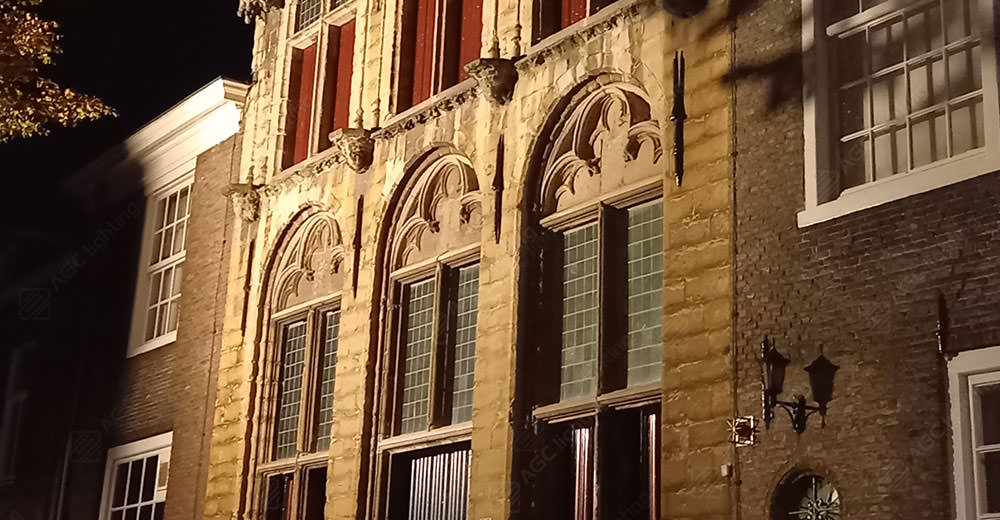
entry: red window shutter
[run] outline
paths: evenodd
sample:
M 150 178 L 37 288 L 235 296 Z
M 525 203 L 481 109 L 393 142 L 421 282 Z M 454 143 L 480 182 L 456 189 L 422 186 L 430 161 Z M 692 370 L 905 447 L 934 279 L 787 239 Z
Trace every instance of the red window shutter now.
M 294 145 L 292 157 L 292 164 L 298 163 L 308 157 L 310 137 L 311 118 L 316 70 L 317 47 L 315 43 L 302 51 L 301 64 L 296 104 L 297 105 L 293 135 L 289 136 L 293 139 Z M 291 100 L 296 93 L 290 93 Z
M 355 19 L 339 27 L 339 45 L 336 64 L 336 78 L 335 97 L 333 115 L 333 130 L 347 128 L 350 123 L 350 100 L 353 65 L 353 58 L 356 27 Z
M 587 0 L 562 0 L 562 20 L 561 27 L 564 28 L 568 27 L 584 19 L 587 14 Z
M 459 59 L 459 82 L 467 79 L 468 75 L 465 69 L 466 65 L 480 58 L 481 53 L 483 0 L 462 0 L 461 41 Z
M 410 0 L 418 3 L 415 16 L 416 30 L 414 45 L 413 70 L 413 89 L 411 107 L 430 97 L 432 89 L 432 77 L 434 65 L 435 43 L 436 6 L 435 0 Z

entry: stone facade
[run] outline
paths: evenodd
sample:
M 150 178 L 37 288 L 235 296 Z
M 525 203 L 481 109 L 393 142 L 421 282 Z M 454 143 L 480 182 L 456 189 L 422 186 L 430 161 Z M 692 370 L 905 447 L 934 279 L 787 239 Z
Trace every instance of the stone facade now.
M 257 194 L 235 196 L 259 201 L 259 210 L 236 220 L 232 243 L 205 511 L 205 518 L 243 519 L 259 517 L 262 492 L 254 468 L 263 463 L 259 436 L 267 434 L 269 409 L 263 397 L 274 391 L 266 362 L 272 335 L 270 302 L 274 273 L 269 272 L 292 230 L 317 213 L 336 222 L 343 248 L 340 328 L 325 517 L 339 519 L 374 518 L 380 501 L 373 437 L 381 426 L 381 358 L 386 349 L 387 239 L 405 187 L 427 154 L 444 152 L 465 157 L 481 194 L 479 315 L 471 437 L 470 519 L 497 519 L 528 515 L 517 480 L 528 441 L 530 405 L 523 401 L 518 373 L 530 363 L 526 318 L 532 245 L 533 194 L 541 190 L 537 163 L 552 128 L 574 94 L 606 84 L 630 84 L 648 104 L 659 156 L 655 163 L 664 201 L 663 360 L 661 452 L 663 516 L 674 518 L 728 518 L 731 490 L 718 468 L 733 461 L 725 421 L 732 417 L 731 304 L 732 197 L 730 144 L 731 90 L 721 81 L 730 64 L 730 35 L 716 29 L 727 13 L 725 3 L 713 1 L 704 14 L 688 20 L 671 17 L 654 1 L 620 1 L 536 45 L 531 45 L 531 2 L 484 2 L 482 45 L 485 61 L 472 69 L 476 76 L 399 115 L 393 112 L 393 49 L 399 1 L 355 1 L 342 8 L 356 10 L 358 36 L 355 43 L 350 125 L 369 131 L 373 142 L 371 166 L 361 168 L 338 144 L 286 170 L 280 168 L 285 119 L 291 24 L 288 8 L 267 11 L 255 24 L 254 83 L 246 106 L 246 128 L 238 183 Z M 670 155 L 674 138 L 670 118 L 674 50 L 684 49 L 687 62 L 686 174 L 683 186 L 675 186 Z M 518 77 L 509 95 L 501 83 L 511 77 L 502 60 L 511 60 Z

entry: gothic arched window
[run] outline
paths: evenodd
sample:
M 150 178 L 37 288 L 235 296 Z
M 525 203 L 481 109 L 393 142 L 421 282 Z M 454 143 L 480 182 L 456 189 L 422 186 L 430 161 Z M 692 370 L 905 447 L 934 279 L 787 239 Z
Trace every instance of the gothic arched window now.
M 637 510 L 637 518 L 657 518 L 658 440 L 662 361 L 662 184 L 664 176 L 660 132 L 644 93 L 637 87 L 602 76 L 575 93 L 539 146 L 545 147 L 535 164 L 541 169 L 531 233 L 540 239 L 540 297 L 531 327 L 531 400 L 539 432 L 561 450 L 554 463 L 545 468 L 548 477 L 536 481 L 541 517 L 587 519 L 607 516 L 599 511 Z M 601 475 L 600 482 L 615 482 L 603 489 L 595 475 Z
M 327 464 L 333 421 L 333 401 L 340 322 L 339 296 L 343 285 L 341 268 L 344 257 L 342 236 L 336 220 L 327 212 L 309 211 L 308 216 L 283 239 L 278 253 L 270 267 L 267 304 L 270 324 L 263 366 L 264 378 L 257 478 L 261 491 L 260 509 L 265 520 L 322 520 L 325 502 Z
M 387 216 L 391 219 L 387 259 L 389 274 L 391 315 L 382 411 L 382 434 L 378 442 L 379 455 L 388 474 L 386 500 L 381 506 L 387 518 L 464 519 L 467 510 L 471 428 L 479 281 L 479 246 L 481 239 L 481 204 L 478 180 L 467 158 L 453 152 L 438 149 L 422 159 L 405 187 L 396 210 Z

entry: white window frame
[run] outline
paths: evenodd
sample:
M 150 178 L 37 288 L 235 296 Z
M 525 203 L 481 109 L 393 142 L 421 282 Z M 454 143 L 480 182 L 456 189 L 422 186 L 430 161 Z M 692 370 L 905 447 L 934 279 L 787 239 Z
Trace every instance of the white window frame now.
M 953 467 L 955 506 L 955 519 L 960 520 L 984 520 L 990 518 L 1000 518 L 1000 515 L 978 515 L 978 501 L 982 491 L 980 487 L 982 483 L 977 466 L 975 452 L 973 403 L 971 399 L 972 387 L 992 382 L 1000 382 L 1000 346 L 962 352 L 948 363 L 948 382 L 953 448 Z
M 156 454 L 162 458 L 158 461 L 160 465 L 157 472 L 158 479 L 161 471 L 165 471 L 169 474 L 170 457 L 172 442 L 172 431 L 126 444 L 117 446 L 109 449 L 106 461 L 99 520 L 109 520 L 114 482 L 115 470 L 117 465 Z M 167 489 L 169 477 L 163 487 L 158 487 L 154 493 L 154 501 L 158 502 L 166 500 Z M 164 462 L 168 463 L 166 468 L 162 467 Z
M 970 0 L 970 6 L 978 10 L 980 16 L 973 18 L 980 22 L 985 140 L 985 148 L 940 161 L 909 171 L 847 189 L 830 201 L 820 203 L 820 186 L 839 170 L 828 150 L 833 135 L 828 127 L 833 113 L 830 70 L 832 63 L 826 43 L 827 23 L 816 23 L 814 9 L 817 0 L 802 0 L 802 49 L 805 54 L 803 87 L 805 207 L 797 216 L 798 226 L 805 227 L 1000 170 L 1000 115 L 997 111 L 998 97 L 996 54 L 994 43 L 995 28 L 990 22 L 994 19 L 995 11 L 991 0 Z M 890 0 L 861 15 L 865 20 L 875 20 L 889 15 L 910 4 L 913 0 Z
M 153 272 L 169 267 L 183 264 L 186 260 L 186 254 L 190 223 L 185 234 L 185 246 L 183 250 L 172 257 L 155 264 L 150 264 L 153 244 L 155 206 L 158 201 L 185 187 L 189 188 L 189 220 L 193 209 L 194 170 L 191 164 L 191 170 L 177 177 L 171 182 L 152 187 L 152 191 L 147 192 L 145 216 L 139 262 L 130 341 L 126 357 L 133 357 L 175 342 L 179 328 L 150 340 L 145 340 L 145 333 L 150 289 L 150 276 Z M 183 286 L 181 294 L 179 298 L 183 299 Z

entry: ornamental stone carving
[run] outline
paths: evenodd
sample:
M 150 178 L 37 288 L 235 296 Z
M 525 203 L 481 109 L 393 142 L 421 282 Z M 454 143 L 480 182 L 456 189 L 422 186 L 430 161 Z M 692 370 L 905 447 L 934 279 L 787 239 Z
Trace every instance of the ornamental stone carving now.
M 492 101 L 498 104 L 504 104 L 511 99 L 518 76 L 513 60 L 497 58 L 483 58 L 467 64 L 465 68 L 469 75 L 477 81 L 480 91 L 486 93 Z
M 274 271 L 274 287 L 272 309 L 276 312 L 300 303 L 309 301 L 342 290 L 343 280 L 342 268 L 345 255 L 341 231 L 339 226 L 333 215 L 326 211 L 317 211 L 291 232 L 291 237 L 284 241 Z
M 581 91 L 571 103 L 566 114 L 553 116 L 559 118 L 551 139 L 544 140 L 548 145 L 543 156 L 541 186 L 537 203 L 544 216 L 570 206 L 576 201 L 584 200 L 662 174 L 662 143 L 659 123 L 651 118 L 651 108 L 647 98 L 639 87 L 622 82 L 609 81 L 607 76 L 595 80 Z
M 268 11 L 272 9 L 281 9 L 284 5 L 284 0 L 240 0 L 238 8 L 238 15 L 242 17 L 248 24 L 254 17 L 262 17 Z
M 392 268 L 400 268 L 428 258 L 441 252 L 460 248 L 481 240 L 480 232 L 482 216 L 482 204 L 477 177 L 468 159 L 458 153 L 439 151 L 431 154 L 419 165 L 402 199 L 400 211 L 394 215 L 395 224 L 392 235 Z
M 241 184 L 232 184 L 224 191 L 224 195 L 230 199 L 237 217 L 246 222 L 254 222 L 259 218 L 260 198 L 259 192 L 254 185 L 246 183 Z
M 344 163 L 356 173 L 363 173 L 369 168 L 372 162 L 374 149 L 374 142 L 369 131 L 361 128 L 345 128 L 334 131 L 329 136 L 330 140 L 337 149 Z

